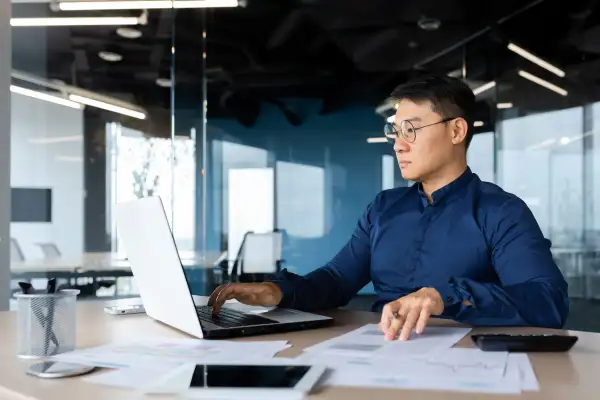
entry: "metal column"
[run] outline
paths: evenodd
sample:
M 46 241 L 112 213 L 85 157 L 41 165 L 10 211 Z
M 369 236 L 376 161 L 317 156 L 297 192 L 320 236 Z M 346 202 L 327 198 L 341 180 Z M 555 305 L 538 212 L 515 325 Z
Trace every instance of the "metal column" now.
M 0 311 L 8 310 L 9 306 L 10 278 L 10 197 L 10 158 L 11 152 L 10 139 L 11 127 L 10 96 L 11 66 L 12 62 L 10 17 L 11 13 L 11 0 L 0 0 Z

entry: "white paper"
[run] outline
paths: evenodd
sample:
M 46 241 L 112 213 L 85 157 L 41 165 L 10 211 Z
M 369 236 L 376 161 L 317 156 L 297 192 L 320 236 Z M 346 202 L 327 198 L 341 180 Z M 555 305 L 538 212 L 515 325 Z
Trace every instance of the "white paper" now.
M 117 343 L 65 353 L 52 357 L 57 361 L 72 362 L 92 366 L 112 368 L 125 368 L 134 366 L 167 365 L 179 365 L 183 363 L 215 361 L 227 361 L 243 355 L 250 355 L 254 358 L 271 358 L 284 349 L 290 347 L 285 341 L 234 342 L 230 341 L 209 341 L 194 339 L 172 339 L 168 340 L 142 340 L 135 342 Z
M 153 367 L 148 366 L 144 367 L 138 366 L 134 367 L 108 370 L 82 378 L 86 381 L 91 383 L 117 387 L 127 389 L 131 389 L 143 392 L 149 391 L 155 386 L 156 382 L 159 382 L 173 370 L 179 366 L 167 364 Z
M 521 390 L 526 391 L 539 391 L 540 387 L 536 376 L 533 368 L 527 355 L 523 353 L 511 353 L 508 358 L 509 365 L 516 364 L 519 370 Z
M 324 364 L 332 370 L 322 384 L 335 386 L 372 387 L 430 390 L 457 391 L 510 394 L 521 393 L 519 367 L 516 362 L 508 364 L 508 352 L 484 352 L 478 349 L 451 348 L 437 351 L 426 355 L 398 357 L 388 356 L 379 356 L 370 358 L 346 356 L 329 353 L 306 352 L 295 359 L 300 362 L 316 364 Z
M 376 324 L 369 324 L 348 333 L 320 343 L 304 350 L 308 352 L 316 351 L 334 354 L 364 357 L 412 355 L 423 355 L 451 347 L 470 332 L 471 328 L 446 327 L 438 327 L 432 326 L 426 327 L 423 333 L 419 335 L 413 332 L 407 341 L 394 340 L 388 342 Z
M 462 348 L 449 348 L 422 355 L 404 356 L 400 358 L 393 356 L 362 357 L 330 353 L 306 352 L 297 357 L 296 361 L 308 364 L 323 364 L 332 370 L 322 384 L 328 386 L 374 387 L 407 389 L 475 392 L 505 394 L 518 394 L 522 391 L 539 391 L 540 389 L 536 376 L 527 355 L 522 353 L 484 352 L 478 349 Z

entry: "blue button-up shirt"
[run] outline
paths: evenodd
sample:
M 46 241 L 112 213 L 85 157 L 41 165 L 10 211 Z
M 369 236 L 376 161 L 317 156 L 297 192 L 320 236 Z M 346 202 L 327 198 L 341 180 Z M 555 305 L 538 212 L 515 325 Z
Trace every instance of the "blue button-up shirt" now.
M 549 241 L 545 239 L 532 213 L 522 200 L 493 184 L 482 181 L 468 169 L 458 179 L 433 193 L 431 205 L 418 185 L 382 191 L 367 208 L 348 243 L 328 264 L 304 276 L 298 276 L 284 269 L 274 280 L 283 290 L 282 307 L 311 311 L 343 306 L 363 287 L 372 281 L 377 295 L 372 311 L 380 311 L 385 304 L 425 287 L 433 287 L 442 295 L 445 307 L 442 317 L 476 325 L 525 325 L 547 327 L 562 327 L 568 314 L 567 283 L 552 258 Z

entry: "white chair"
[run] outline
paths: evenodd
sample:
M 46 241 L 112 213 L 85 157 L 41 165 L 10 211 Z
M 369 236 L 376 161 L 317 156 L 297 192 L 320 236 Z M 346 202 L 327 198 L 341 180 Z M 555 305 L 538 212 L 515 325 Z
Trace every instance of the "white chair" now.
M 18 242 L 15 238 L 11 238 L 10 241 L 10 256 L 11 262 L 21 262 L 25 261 L 25 257 L 23 252 Z
M 249 232 L 245 236 L 239 256 L 235 263 L 232 279 L 237 273 L 239 268 L 239 281 L 259 281 L 263 280 L 265 275 L 272 274 L 279 272 L 282 262 L 282 233 L 278 231 L 263 233 L 255 233 Z
M 52 243 L 38 243 L 37 245 L 40 247 L 46 259 L 57 259 L 61 257 L 61 253 L 58 248 L 56 244 Z

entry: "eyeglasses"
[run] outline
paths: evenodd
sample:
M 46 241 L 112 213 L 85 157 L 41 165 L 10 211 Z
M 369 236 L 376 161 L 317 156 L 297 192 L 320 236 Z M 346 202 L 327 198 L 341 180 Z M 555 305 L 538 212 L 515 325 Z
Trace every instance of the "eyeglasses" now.
M 397 130 L 395 125 L 392 123 L 386 123 L 384 126 L 384 134 L 388 141 L 392 143 L 398 138 L 400 133 L 404 140 L 409 143 L 414 143 L 416 139 L 416 131 L 424 128 L 439 124 L 446 123 L 459 117 L 450 117 L 434 123 L 419 127 L 415 127 L 409 120 L 402 120 L 400 123 L 400 130 Z

